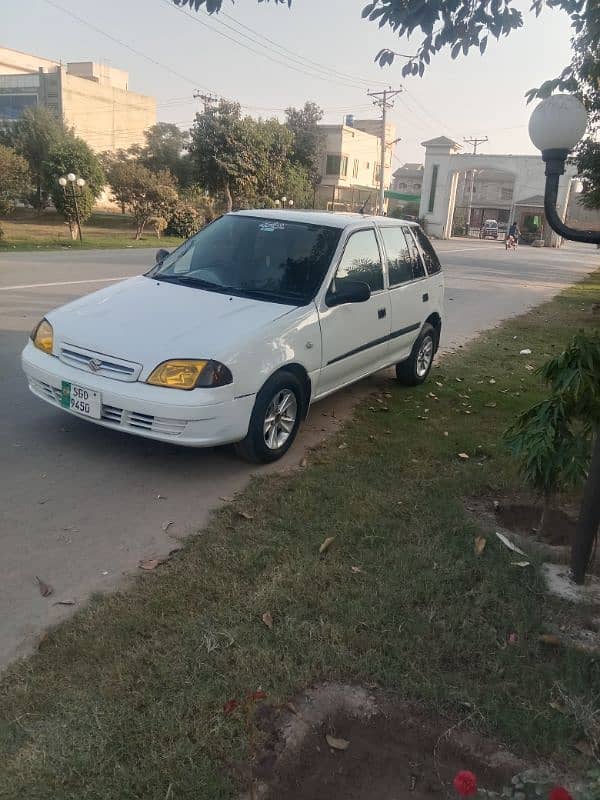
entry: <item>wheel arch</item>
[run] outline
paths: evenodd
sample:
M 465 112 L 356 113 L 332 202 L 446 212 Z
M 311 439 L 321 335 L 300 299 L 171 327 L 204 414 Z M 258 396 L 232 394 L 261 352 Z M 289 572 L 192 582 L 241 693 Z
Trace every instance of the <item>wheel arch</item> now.
M 294 374 L 300 382 L 303 388 L 303 393 L 301 415 L 302 420 L 306 418 L 310 405 L 312 389 L 312 383 L 307 371 L 304 366 L 296 362 L 292 362 L 284 364 L 279 367 L 271 374 L 267 380 L 282 372 L 288 372 Z
M 440 343 L 442 322 L 441 317 L 436 311 L 428 316 L 425 322 L 431 325 L 434 329 L 436 335 L 435 338 L 435 350 L 437 351 Z

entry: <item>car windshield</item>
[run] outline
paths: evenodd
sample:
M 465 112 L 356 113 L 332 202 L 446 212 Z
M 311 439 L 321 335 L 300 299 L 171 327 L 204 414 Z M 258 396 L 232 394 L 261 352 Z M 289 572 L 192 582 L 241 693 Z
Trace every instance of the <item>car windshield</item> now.
M 325 276 L 341 234 L 340 229 L 279 218 L 267 218 L 233 214 L 222 216 L 186 242 L 148 273 L 149 277 L 213 291 L 296 305 L 305 305 L 313 299 Z

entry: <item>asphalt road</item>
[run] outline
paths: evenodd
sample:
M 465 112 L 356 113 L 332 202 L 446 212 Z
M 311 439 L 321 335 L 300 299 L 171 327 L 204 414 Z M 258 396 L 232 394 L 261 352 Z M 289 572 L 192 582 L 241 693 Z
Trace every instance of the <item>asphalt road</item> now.
M 80 420 L 52 408 L 30 394 L 19 366 L 19 354 L 33 325 L 49 309 L 106 285 L 111 280 L 138 274 L 151 264 L 154 252 L 135 249 L 116 251 L 73 251 L 0 254 L 0 652 L 0 666 L 31 651 L 46 627 L 59 621 L 81 605 L 92 591 L 106 591 L 122 584 L 125 576 L 136 572 L 139 560 L 170 552 L 184 536 L 203 527 L 211 510 L 245 486 L 253 470 L 234 456 L 230 449 L 190 450 L 114 432 Z M 597 250 L 583 246 L 554 251 L 524 247 L 508 254 L 498 243 L 455 240 L 437 245 L 445 270 L 447 292 L 444 349 L 456 347 L 501 321 L 549 298 L 600 265 Z M 373 386 L 373 378 L 314 406 L 298 443 L 276 469 L 296 466 L 306 449 L 338 426 L 359 396 Z M 54 587 L 54 594 L 43 599 L 36 583 L 36 575 Z M 72 606 L 54 605 L 64 600 L 75 602 Z M 162 525 L 173 522 L 165 533 Z

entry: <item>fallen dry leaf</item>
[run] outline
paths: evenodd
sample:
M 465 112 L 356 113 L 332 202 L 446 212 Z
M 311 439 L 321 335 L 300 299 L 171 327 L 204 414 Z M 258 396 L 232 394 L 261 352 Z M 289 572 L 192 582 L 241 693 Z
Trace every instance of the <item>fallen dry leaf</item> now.
M 254 519 L 253 515 L 252 515 L 247 512 L 239 510 L 238 512 L 237 512 L 239 516 L 249 521 Z
M 487 402 L 489 403 L 485 403 L 485 407 L 488 408 L 494 408 L 498 405 L 497 404 L 496 402 Z
M 514 552 L 518 553 L 518 554 L 526 556 L 526 553 L 519 548 L 515 545 L 503 534 L 497 531 L 496 530 L 496 535 L 499 540 L 508 548 Z
M 493 378 L 492 377 L 489 381 L 490 386 L 491 385 L 494 385 L 496 382 L 497 381 Z
M 462 452 L 458 454 L 458 457 L 459 459 L 464 461 L 469 460 L 470 456 L 466 453 Z
M 514 561 L 516 562 L 511 562 L 511 565 L 514 566 L 522 568 L 529 566 L 530 566 L 530 562 L 528 561 Z
M 70 606 L 75 605 L 75 600 L 71 599 L 66 599 L 64 600 L 60 600 L 53 603 L 53 605 L 57 605 Z
M 220 496 L 219 499 L 224 502 L 229 503 L 233 502 L 234 497 L 224 496 Z
M 359 567 L 355 566 L 351 566 L 351 571 L 354 573 L 363 573 L 363 570 Z
M 307 465 L 307 460 L 306 458 L 302 458 L 299 465 L 301 468 L 305 468 Z
M 161 559 L 156 558 L 152 559 L 141 560 L 138 565 L 140 569 L 147 571 L 152 571 L 161 563 Z
M 446 438 L 447 437 L 449 436 L 449 432 L 448 431 L 444 431 L 443 434 Z
M 42 597 L 47 597 L 53 594 L 53 587 L 42 580 L 36 575 L 36 580 L 38 584 L 40 593 Z
M 343 450 L 341 449 L 345 449 L 349 446 L 348 445 L 347 443 L 343 443 L 338 446 L 338 449 Z
M 337 738 L 327 734 L 325 738 L 329 747 L 336 750 L 345 751 L 349 746 L 350 742 L 347 740 L 341 738 Z
M 487 543 L 487 539 L 482 536 L 476 536 L 474 542 L 474 550 L 476 555 L 479 556 L 483 553 Z
M 297 709 L 294 704 L 291 701 L 286 703 L 286 708 L 291 711 L 294 715 L 298 715 L 298 713 Z
M 320 546 L 319 550 L 319 554 L 322 554 L 326 552 L 329 548 L 335 539 L 337 537 L 327 537 Z
M 268 611 L 262 615 L 262 621 L 266 627 L 270 629 L 271 631 L 273 628 L 273 619 L 271 613 Z
M 166 496 L 159 494 L 156 497 L 157 500 L 162 500 L 167 499 Z
M 574 748 L 584 755 L 589 756 L 594 756 L 594 752 L 592 747 L 590 743 L 584 740 L 580 740 L 574 744 Z
M 535 366 L 531 365 L 532 364 L 527 364 L 526 367 L 527 370 L 530 371 L 530 372 L 535 370 Z
M 552 646 L 559 647 L 563 645 L 559 637 L 553 634 L 542 634 L 537 638 L 541 643 L 546 644 Z
M 173 523 L 172 521 L 167 521 L 162 524 L 162 530 L 166 532 L 168 529 Z

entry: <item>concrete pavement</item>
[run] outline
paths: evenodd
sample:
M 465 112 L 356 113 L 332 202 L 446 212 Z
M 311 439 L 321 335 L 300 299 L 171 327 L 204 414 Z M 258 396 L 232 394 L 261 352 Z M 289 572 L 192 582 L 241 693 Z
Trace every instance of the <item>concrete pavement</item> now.
M 34 323 L 51 308 L 107 284 L 111 280 L 140 273 L 152 264 L 154 252 L 136 249 L 117 251 L 73 251 L 0 254 L 0 455 L 1 492 L 0 515 L 0 666 L 32 649 L 43 629 L 67 616 L 95 590 L 110 590 L 122 584 L 125 575 L 135 572 L 140 559 L 163 554 L 177 546 L 180 538 L 203 527 L 211 510 L 245 486 L 253 469 L 236 459 L 230 449 L 190 450 L 137 438 L 101 428 L 53 409 L 29 393 L 19 365 L 19 354 Z M 501 321 L 549 298 L 600 265 L 600 259 L 594 248 L 577 247 L 556 251 L 523 247 L 511 253 L 495 242 L 454 241 L 437 243 L 447 282 L 447 306 L 443 343 L 446 350 L 457 346 Z M 279 465 L 258 470 L 292 467 L 301 460 L 303 451 L 336 428 L 360 395 L 377 383 L 375 377 L 314 406 L 298 443 Z M 34 576 L 38 576 L 54 587 L 54 595 L 42 599 Z M 75 600 L 75 606 L 52 605 L 59 600 Z M 165 533 L 162 525 L 173 522 Z

